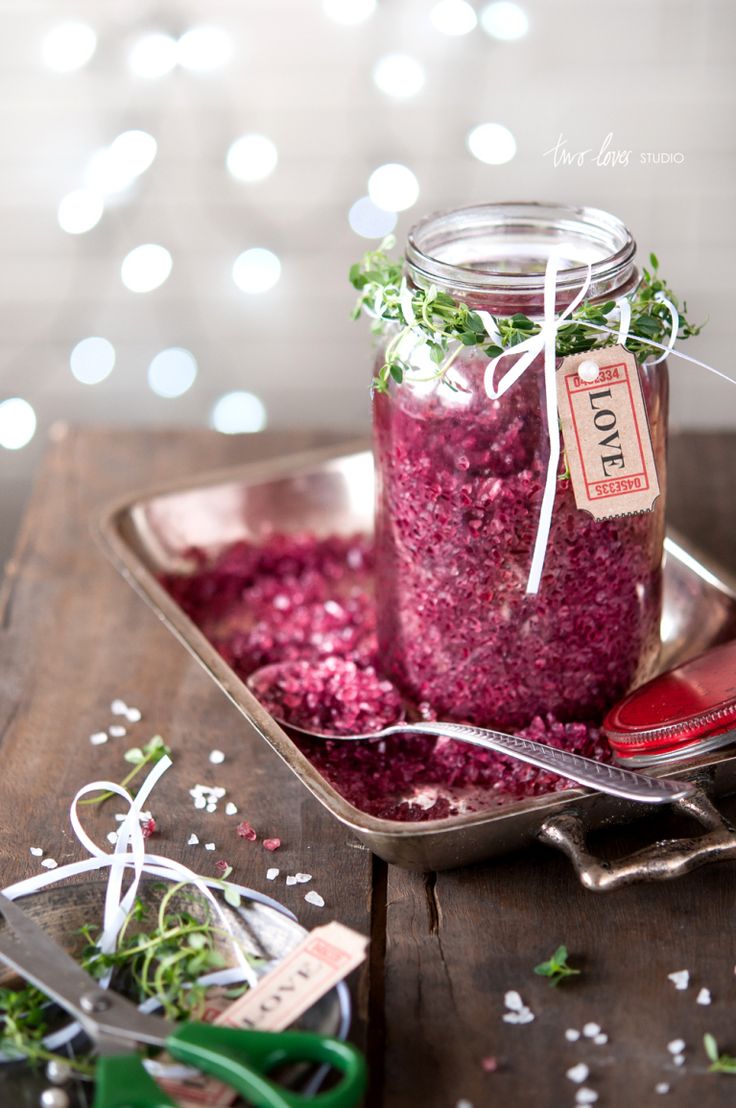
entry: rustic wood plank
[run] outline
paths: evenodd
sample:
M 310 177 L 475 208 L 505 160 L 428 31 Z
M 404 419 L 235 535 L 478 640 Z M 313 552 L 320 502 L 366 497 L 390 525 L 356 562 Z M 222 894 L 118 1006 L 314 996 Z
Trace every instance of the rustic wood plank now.
M 474 1105 L 555 1106 L 574 1103 L 575 1087 L 565 1072 L 581 1060 L 591 1067 L 587 1085 L 600 1094 L 600 1105 L 646 1105 L 668 1102 L 653 1091 L 660 1080 L 671 1084 L 673 1104 L 698 1104 L 703 1108 L 734 1103 L 733 1077 L 708 1074 L 701 1036 L 709 1030 L 732 1052 L 736 1051 L 732 1012 L 736 998 L 734 916 L 736 904 L 736 870 L 732 865 L 702 870 L 676 882 L 635 886 L 610 894 L 587 894 L 578 883 L 566 860 L 542 848 L 457 872 L 423 875 L 388 867 L 384 1108 L 402 1108 L 406 1105 L 453 1106 L 463 1097 Z M 726 567 L 736 571 L 733 489 L 736 485 L 736 435 L 688 434 L 674 437 L 670 453 L 670 518 L 675 526 Z M 569 946 L 571 963 L 584 969 L 582 978 L 553 990 L 532 970 L 562 942 Z M 642 846 L 642 836 L 667 833 L 662 822 L 647 821 L 599 839 L 617 853 Z M 533 1023 L 514 1027 L 502 1022 L 505 991 L 516 988 L 537 1016 Z M 565 1028 L 579 1029 L 588 1021 L 598 1022 L 611 1037 L 605 1046 L 565 1041 Z M 688 1043 L 684 1070 L 674 1065 L 665 1045 L 680 1036 Z M 694 983 L 686 992 L 676 992 L 666 974 L 689 967 Z M 701 985 L 712 989 L 713 1003 L 708 1008 L 695 1003 Z M 481 1060 L 492 1055 L 499 1061 L 497 1073 L 485 1073 Z
M 328 444 L 335 436 L 300 433 L 229 437 L 207 432 L 116 432 L 82 430 L 58 433 L 40 473 L 0 602 L 0 723 L 2 767 L 0 782 L 0 846 L 4 884 L 39 871 L 40 859 L 30 857 L 29 846 L 38 844 L 61 864 L 83 856 L 69 827 L 68 806 L 75 791 L 87 781 L 104 776 L 119 781 L 127 770 L 122 752 L 159 732 L 174 749 L 174 765 L 157 788 L 152 805 L 160 830 L 154 842 L 160 851 L 214 877 L 214 861 L 224 857 L 234 866 L 234 878 L 283 900 L 308 928 L 335 917 L 367 934 L 371 925 L 371 856 L 327 815 L 115 572 L 90 538 L 90 515 L 113 496 L 170 478 Z M 144 721 L 130 727 L 128 736 L 91 747 L 88 735 L 114 722 L 108 707 L 115 696 L 141 708 Z M 241 813 L 235 817 L 196 811 L 187 790 L 197 782 L 224 785 Z M 265 836 L 280 835 L 284 844 L 276 855 L 237 837 L 234 826 L 245 817 Z M 286 872 L 308 871 L 327 904 L 323 911 L 304 902 L 305 886 L 285 887 Z M 353 1038 L 364 1041 L 369 988 L 366 969 L 356 976 L 354 995 L 360 1000 Z M 109 812 L 89 816 L 89 827 L 100 843 L 114 826 L 112 805 Z M 185 845 L 191 831 L 218 845 L 215 852 Z M 211 765 L 207 756 L 214 747 L 226 753 L 224 765 Z M 280 880 L 267 882 L 264 873 L 271 864 L 282 869 Z

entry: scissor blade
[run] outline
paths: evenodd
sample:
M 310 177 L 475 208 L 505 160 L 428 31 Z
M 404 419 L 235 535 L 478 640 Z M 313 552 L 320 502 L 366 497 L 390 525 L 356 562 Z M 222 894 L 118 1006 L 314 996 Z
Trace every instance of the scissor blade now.
M 80 1023 L 89 1037 L 94 1041 L 119 1039 L 128 1043 L 138 1041 L 160 1046 L 171 1028 L 167 1021 L 140 1013 L 134 1004 L 118 994 L 101 988 L 42 928 L 11 900 L 0 893 L 0 914 L 9 926 L 0 931 L 0 958 L 62 1007 Z

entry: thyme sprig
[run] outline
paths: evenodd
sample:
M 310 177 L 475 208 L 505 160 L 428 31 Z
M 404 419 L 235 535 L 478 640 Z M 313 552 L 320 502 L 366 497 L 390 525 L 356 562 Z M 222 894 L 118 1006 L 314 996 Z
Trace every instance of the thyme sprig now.
M 407 339 L 413 335 L 417 344 L 423 343 L 437 369 L 428 380 L 438 378 L 451 388 L 456 388 L 447 372 L 465 347 L 477 347 L 490 359 L 498 356 L 541 331 L 540 322 L 520 312 L 508 317 L 491 315 L 493 335 L 489 333 L 481 314 L 432 285 L 422 289 L 407 285 L 402 262 L 388 255 L 396 241 L 389 235 L 376 250 L 369 251 L 349 270 L 350 281 L 359 294 L 352 316 L 354 320 L 365 314 L 371 317 L 373 333 L 380 334 L 394 329 L 385 351 L 384 360 L 372 382 L 374 392 L 387 392 L 391 379 L 400 384 L 411 371 L 410 354 L 402 353 Z M 652 342 L 666 344 L 671 330 L 671 315 L 662 297 L 667 298 L 677 308 L 679 315 L 678 339 L 682 340 L 699 333 L 702 325 L 693 325 L 686 319 L 687 305 L 682 303 L 659 273 L 659 262 L 655 254 L 650 254 L 650 268 L 644 268 L 638 286 L 630 296 L 631 322 L 627 348 L 641 360 L 662 353 Z M 556 355 L 562 357 L 612 345 L 616 336 L 595 328 L 616 329 L 618 310 L 612 300 L 601 304 L 585 300 L 557 330 Z
M 167 755 L 171 755 L 171 750 L 165 743 L 160 735 L 156 735 L 141 747 L 134 747 L 126 750 L 123 756 L 125 761 L 134 767 L 120 782 L 121 787 L 127 788 L 133 780 L 145 767 L 154 765 Z M 109 790 L 80 801 L 80 805 L 96 805 L 101 804 L 116 795 Z
M 77 959 L 85 971 L 98 981 L 110 970 L 114 972 L 116 988 L 138 1003 L 154 995 L 161 1001 L 165 1015 L 172 1020 L 197 1019 L 206 1003 L 206 988 L 196 982 L 204 975 L 224 967 L 226 961 L 217 947 L 217 940 L 222 934 L 230 944 L 236 941 L 232 935 L 188 909 L 187 899 L 195 906 L 196 894 L 185 891 L 186 883 L 160 887 L 165 890 L 157 907 L 137 899 L 120 932 L 116 949 L 109 953 L 102 953 L 97 944 L 99 928 L 87 924 L 79 930 L 85 943 Z M 79 1075 L 93 1076 L 94 1066 L 91 1057 L 60 1055 L 46 1049 L 42 1040 L 52 1029 L 57 1011 L 44 994 L 34 986 L 24 986 L 18 989 L 0 988 L 0 1048 L 34 1063 L 57 1061 L 67 1064 Z M 243 983 L 225 991 L 228 998 L 240 996 L 249 987 Z M 243 950 L 251 964 L 255 960 Z
M 582 971 L 568 965 L 568 948 L 564 945 L 560 945 L 548 960 L 534 967 L 534 973 L 549 978 L 549 985 L 555 987 L 567 978 L 574 975 L 579 975 Z
M 736 1058 L 724 1053 L 720 1053 L 716 1039 L 712 1034 L 706 1033 L 703 1040 L 706 1053 L 711 1063 L 709 1067 L 709 1071 L 731 1074 L 736 1074 Z

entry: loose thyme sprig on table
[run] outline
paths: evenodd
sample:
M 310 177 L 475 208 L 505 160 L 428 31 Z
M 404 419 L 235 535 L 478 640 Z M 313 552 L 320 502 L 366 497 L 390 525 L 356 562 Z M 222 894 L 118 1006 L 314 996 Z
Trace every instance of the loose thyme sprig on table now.
M 491 337 L 479 313 L 431 284 L 428 288 L 411 288 L 407 285 L 401 260 L 390 258 L 388 252 L 396 242 L 391 235 L 375 250 L 369 251 L 351 267 L 349 277 L 359 296 L 352 314 L 354 320 L 365 314 L 371 316 L 373 333 L 380 334 L 395 326 L 396 332 L 387 345 L 384 361 L 372 383 L 374 392 L 387 392 L 391 378 L 399 384 L 411 369 L 409 361 L 400 353 L 403 340 L 414 334 L 418 342 L 424 342 L 437 369 L 434 375 L 451 388 L 453 384 L 447 372 L 464 347 L 478 347 L 490 360 L 541 331 L 540 323 L 519 312 L 509 317 L 491 316 L 498 336 Z M 671 331 L 671 314 L 660 298 L 665 296 L 677 309 L 680 317 L 677 337 L 681 340 L 698 334 L 702 328 L 687 322 L 687 303 L 680 304 L 675 294 L 660 276 L 658 258 L 650 254 L 650 269 L 644 267 L 639 285 L 630 296 L 631 322 L 626 348 L 642 360 L 649 355 L 662 353 L 652 342 L 666 344 Z M 600 326 L 616 330 L 618 312 L 614 300 L 601 304 L 584 301 L 558 329 L 556 344 L 557 357 L 562 357 L 612 345 L 616 336 L 593 329 Z
M 717 1042 L 712 1034 L 706 1033 L 704 1036 L 704 1045 L 706 1053 L 711 1063 L 709 1067 L 709 1071 L 736 1075 L 736 1058 L 724 1053 L 720 1053 Z
M 556 986 L 570 976 L 579 975 L 581 971 L 568 965 L 568 951 L 566 945 L 560 945 L 551 957 L 546 961 L 534 967 L 534 974 L 548 977 L 551 986 Z

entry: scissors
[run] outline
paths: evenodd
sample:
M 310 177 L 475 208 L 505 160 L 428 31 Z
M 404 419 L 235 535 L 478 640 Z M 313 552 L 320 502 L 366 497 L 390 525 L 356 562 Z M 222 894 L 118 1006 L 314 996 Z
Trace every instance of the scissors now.
M 198 1023 L 178 1023 L 140 1012 L 134 1003 L 111 991 L 102 989 L 44 930 L 11 900 L 0 893 L 0 914 L 8 926 L 0 932 L 0 958 L 74 1017 L 97 1048 L 94 1108 L 176 1108 L 176 1104 L 148 1074 L 136 1049 L 139 1043 L 161 1048 L 176 1060 L 220 1079 L 257 1108 L 353 1108 L 360 1103 L 367 1075 L 362 1055 L 350 1044 L 314 1033 L 294 1031 L 274 1033 Z M 270 1080 L 266 1074 L 278 1066 L 308 1062 L 326 1064 L 343 1074 L 338 1085 L 307 1099 Z

